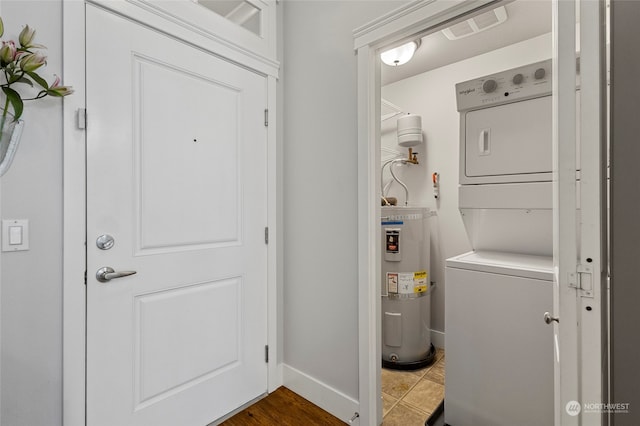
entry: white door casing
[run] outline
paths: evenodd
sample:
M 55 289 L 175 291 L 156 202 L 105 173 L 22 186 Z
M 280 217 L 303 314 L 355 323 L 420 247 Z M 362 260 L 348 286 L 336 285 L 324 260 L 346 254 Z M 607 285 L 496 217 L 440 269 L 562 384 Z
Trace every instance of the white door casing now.
M 606 402 L 602 384 L 606 383 L 603 353 L 606 346 L 605 306 L 606 290 L 603 221 L 602 125 L 603 45 L 602 41 L 603 1 L 581 1 L 581 67 L 582 71 L 581 134 L 588 132 L 588 146 L 579 159 L 582 165 L 581 206 L 581 236 L 580 265 L 575 264 L 578 259 L 575 209 L 576 155 L 575 145 L 565 145 L 554 153 L 566 170 L 556 173 L 556 201 L 563 200 L 562 212 L 556 204 L 555 231 L 557 260 L 564 265 L 556 269 L 556 285 L 566 294 L 554 298 L 555 312 L 561 317 L 560 338 L 564 362 L 559 363 L 556 373 L 555 396 L 556 424 L 567 425 L 586 420 L 590 424 L 599 424 L 603 416 L 593 415 L 567 416 L 563 402 L 572 394 L 586 402 Z M 479 10 L 490 3 L 493 8 L 501 3 L 480 0 L 458 1 L 435 0 L 430 2 L 414 1 L 354 31 L 355 47 L 358 53 L 358 144 L 359 298 L 360 424 L 377 424 L 381 423 L 379 347 L 380 337 L 379 286 L 379 270 L 379 196 L 377 183 L 379 179 L 380 51 L 416 38 L 435 29 L 444 22 L 454 22 L 466 13 Z M 554 128 L 555 138 L 575 142 L 575 1 L 555 0 L 554 5 L 554 35 L 556 46 L 554 66 L 555 82 L 560 82 L 554 91 L 555 99 L 563 108 L 556 108 L 555 126 L 562 122 L 561 129 Z M 591 282 L 591 291 L 584 291 L 579 295 L 569 286 L 567 268 L 573 269 L 575 280 L 582 278 Z M 562 233 L 558 233 L 558 221 L 562 222 Z M 558 242 L 567 250 L 558 252 Z M 585 139 L 583 135 L 581 148 L 585 150 Z M 559 423 L 561 415 L 566 422 Z
M 87 108 L 90 112 L 87 145 L 87 425 L 206 424 L 267 392 L 267 365 L 264 358 L 267 341 L 267 247 L 263 238 L 267 219 L 267 130 L 264 125 L 267 79 L 178 40 L 88 4 L 87 10 Z M 108 266 L 117 271 L 136 270 L 137 274 L 101 283 L 96 278 L 96 270 Z M 103 233 L 113 236 L 116 244 L 109 250 L 100 250 L 94 241 Z

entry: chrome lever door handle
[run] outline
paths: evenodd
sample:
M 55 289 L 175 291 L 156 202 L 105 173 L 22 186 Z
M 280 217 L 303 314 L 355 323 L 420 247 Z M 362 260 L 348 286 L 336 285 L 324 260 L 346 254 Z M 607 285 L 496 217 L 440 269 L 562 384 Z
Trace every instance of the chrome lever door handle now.
M 136 274 L 138 271 L 122 271 L 116 272 L 113 268 L 109 267 L 104 267 L 99 269 L 96 273 L 96 279 L 100 282 L 104 283 L 108 282 L 112 279 L 124 277 Z
M 548 324 L 549 324 L 554 321 L 558 323 L 559 323 L 559 318 L 557 317 L 552 317 L 550 313 L 549 312 L 545 312 L 543 318 L 545 323 Z

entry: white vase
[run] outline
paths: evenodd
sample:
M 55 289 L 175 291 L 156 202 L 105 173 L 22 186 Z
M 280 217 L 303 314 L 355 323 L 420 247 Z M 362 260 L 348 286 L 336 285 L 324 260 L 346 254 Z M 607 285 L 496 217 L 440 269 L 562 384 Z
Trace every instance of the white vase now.
M 24 125 L 24 121 L 20 119 L 16 120 L 9 114 L 6 118 L 0 134 L 0 176 L 3 176 L 8 170 L 12 162 L 18 147 L 22 131 Z M 2 117 L 0 117 L 0 124 L 2 120 Z

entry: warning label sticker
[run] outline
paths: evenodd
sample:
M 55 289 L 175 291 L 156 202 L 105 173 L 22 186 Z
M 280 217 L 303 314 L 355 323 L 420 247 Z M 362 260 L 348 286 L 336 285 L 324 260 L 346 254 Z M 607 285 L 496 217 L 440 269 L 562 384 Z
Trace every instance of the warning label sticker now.
M 423 270 L 424 271 L 420 271 L 414 272 L 413 277 L 414 284 L 413 289 L 414 293 L 422 293 L 427 291 L 428 289 L 427 272 Z
M 396 273 L 387 273 L 387 285 L 388 293 L 398 293 L 398 274 Z

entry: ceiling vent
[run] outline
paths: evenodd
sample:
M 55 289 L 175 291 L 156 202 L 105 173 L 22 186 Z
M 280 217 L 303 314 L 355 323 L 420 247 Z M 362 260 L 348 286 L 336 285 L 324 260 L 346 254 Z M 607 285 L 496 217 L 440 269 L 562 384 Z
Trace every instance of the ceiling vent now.
M 502 6 L 464 21 L 442 30 L 443 34 L 450 40 L 457 40 L 480 32 L 498 25 L 506 21 L 508 17 L 505 7 Z

